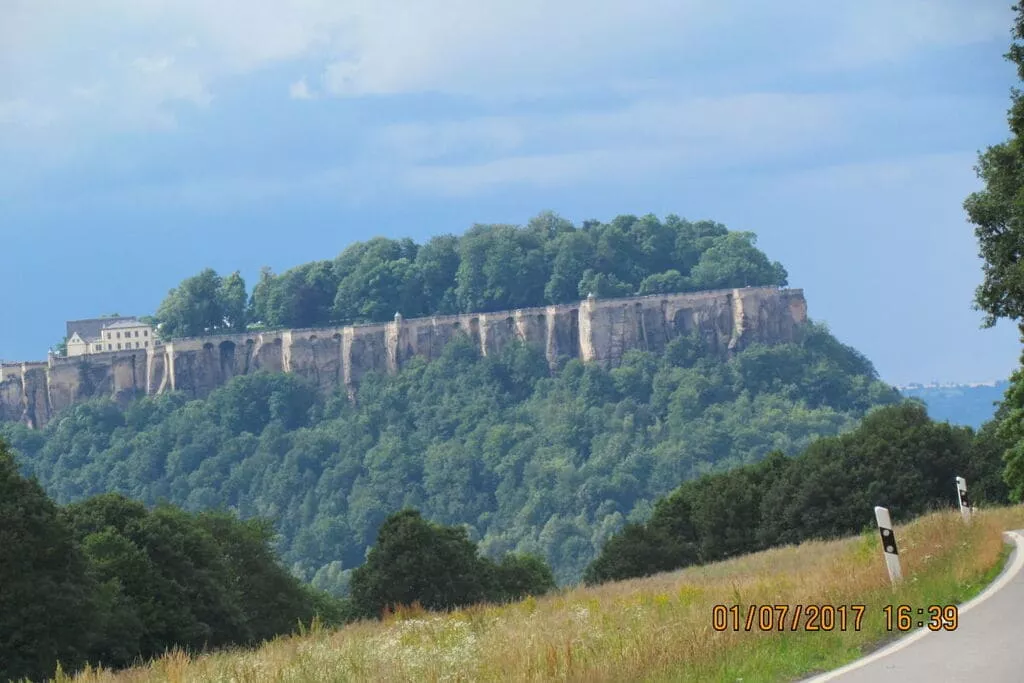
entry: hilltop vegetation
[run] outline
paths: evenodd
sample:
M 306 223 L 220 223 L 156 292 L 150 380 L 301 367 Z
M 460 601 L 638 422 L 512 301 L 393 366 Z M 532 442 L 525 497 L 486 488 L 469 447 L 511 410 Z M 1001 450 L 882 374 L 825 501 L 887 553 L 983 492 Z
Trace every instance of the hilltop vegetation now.
M 242 330 L 257 326 L 298 328 L 343 323 L 388 321 L 398 312 L 407 317 L 464 312 L 486 312 L 577 301 L 590 294 L 607 297 L 767 285 L 786 285 L 787 271 L 756 248 L 754 233 L 728 231 L 723 225 L 709 221 L 690 222 L 671 214 L 663 222 L 654 216 L 621 215 L 610 222 L 586 221 L 579 227 L 553 214 L 544 212 L 522 227 L 507 225 L 475 225 L 462 236 L 440 235 L 420 246 L 409 239 L 378 238 L 350 245 L 336 259 L 306 263 L 278 275 L 265 268 L 247 300 L 245 284 L 238 272 L 223 278 L 210 269 L 184 281 L 163 301 L 155 316 L 162 337 L 196 336 L 219 330 Z

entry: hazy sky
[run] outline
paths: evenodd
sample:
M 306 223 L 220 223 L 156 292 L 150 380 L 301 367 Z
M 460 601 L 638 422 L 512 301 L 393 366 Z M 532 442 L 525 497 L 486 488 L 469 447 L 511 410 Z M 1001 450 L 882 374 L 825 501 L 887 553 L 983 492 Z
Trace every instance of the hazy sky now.
M 759 246 L 789 269 L 791 285 L 805 289 L 810 315 L 867 355 L 890 383 L 985 380 L 1006 377 L 1017 362 L 1019 343 L 1011 325 L 984 331 L 970 301 L 981 274 L 976 245 L 960 204 L 979 185 L 972 170 L 977 151 L 1004 138 L 1013 68 L 1001 58 L 1009 45 L 1010 0 L 863 0 L 856 2 L 721 0 L 540 1 L 248 0 L 4 0 L 0 16 L 0 359 L 36 359 L 62 337 L 66 318 L 152 313 L 171 287 L 208 265 L 224 273 L 239 269 L 251 284 L 263 264 L 279 271 L 309 260 L 333 257 L 351 242 L 381 235 L 424 240 L 435 233 L 463 231 L 475 222 L 522 222 L 548 208 L 576 221 L 627 213 L 709 218 L 759 235 Z

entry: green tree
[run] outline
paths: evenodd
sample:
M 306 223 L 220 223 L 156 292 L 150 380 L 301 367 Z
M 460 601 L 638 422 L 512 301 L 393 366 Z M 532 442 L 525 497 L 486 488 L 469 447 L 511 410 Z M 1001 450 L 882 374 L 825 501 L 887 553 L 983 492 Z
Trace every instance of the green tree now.
M 977 290 L 975 298 L 976 306 L 986 314 L 985 325 L 992 326 L 1000 317 L 1020 322 L 1024 317 L 1024 268 L 1021 263 L 1021 245 L 1024 241 L 1024 206 L 1021 199 L 1024 194 L 1024 149 L 1022 139 L 1024 132 L 1024 93 L 1015 88 L 1011 92 L 1011 103 L 1008 120 L 1011 136 L 1009 140 L 992 146 L 980 155 L 976 170 L 985 185 L 984 189 L 970 195 L 964 205 L 970 219 L 974 224 L 983 263 L 984 280 Z M 1024 81 L 1024 45 L 1016 41 L 1024 39 L 1024 5 L 1018 4 L 1013 7 L 1016 14 L 1012 31 L 1014 41 L 1005 57 L 1016 66 L 1019 80 Z
M 84 548 L 90 561 L 90 573 L 100 588 L 97 594 L 103 617 L 93 622 L 90 660 L 114 666 L 125 666 L 140 657 L 148 659 L 174 647 L 202 648 L 236 644 L 249 644 L 292 631 L 298 622 L 309 624 L 316 615 L 331 623 L 339 620 L 339 606 L 328 597 L 304 586 L 281 566 L 271 546 L 274 534 L 268 522 L 259 518 L 242 522 L 226 512 L 206 512 L 194 515 L 166 505 L 151 509 L 117 494 L 105 494 L 65 507 L 60 514 Z
M 684 566 L 697 560 L 697 553 L 693 545 L 672 537 L 660 529 L 639 524 L 629 524 L 606 543 L 600 556 L 589 565 L 584 574 L 584 581 L 590 585 L 636 577 L 646 576 Z
M 68 337 L 64 336 L 61 341 L 54 345 L 51 349 L 52 353 L 57 356 L 62 357 L 67 357 L 67 347 Z
M 577 286 L 578 298 L 586 298 L 592 295 L 602 298 L 614 298 L 628 296 L 634 293 L 633 287 L 628 283 L 620 280 L 613 274 L 599 272 L 593 269 L 586 269 L 583 274 Z
M 545 300 L 550 303 L 565 303 L 579 299 L 579 285 L 584 274 L 593 263 L 596 253 L 592 238 L 587 232 L 579 232 L 566 232 L 560 235 L 556 242 L 556 253 L 553 263 L 551 276 L 545 286 Z
M 366 617 L 377 617 L 386 608 L 417 603 L 430 610 L 449 609 L 482 601 L 486 594 L 486 577 L 475 546 L 467 537 L 465 529 L 457 527 L 445 527 L 425 521 L 417 510 L 403 510 L 388 517 L 379 530 L 376 543 L 369 552 L 365 563 L 353 571 L 350 584 L 351 598 L 356 612 Z
M 225 327 L 234 331 L 245 332 L 247 325 L 247 295 L 245 283 L 238 270 L 222 280 L 217 294 L 223 319 L 219 326 Z
M 671 269 L 664 272 L 657 273 L 646 278 L 642 281 L 638 293 L 642 295 L 672 293 L 685 291 L 690 288 L 689 281 L 676 270 Z
M 529 595 L 542 595 L 556 589 L 556 584 L 552 571 L 542 558 L 534 555 L 509 553 L 502 558 L 501 562 L 493 565 L 491 584 L 488 590 L 488 599 L 497 602 L 512 602 L 517 601 Z
M 179 337 L 200 336 L 223 327 L 225 315 L 221 299 L 222 278 L 212 269 L 206 269 L 197 275 L 186 279 L 176 288 L 171 290 L 157 310 L 156 318 L 159 322 L 159 332 L 162 338 L 167 339 Z
M 73 671 L 83 662 L 90 644 L 90 628 L 98 616 L 93 584 L 88 580 L 86 560 L 67 527 L 60 520 L 55 506 L 36 482 L 21 477 L 4 441 L 0 441 L 0 586 L 0 680 L 28 678 L 40 679 L 52 676 L 59 661 L 65 671 Z
M 693 289 L 708 290 L 736 287 L 772 285 L 783 286 L 787 284 L 787 275 L 783 266 L 777 262 L 770 262 L 763 252 L 756 248 L 756 238 L 752 232 L 731 232 L 714 239 L 710 247 L 702 253 L 699 261 L 693 268 L 689 276 Z
M 1024 93 L 1015 87 L 1011 92 L 1011 106 L 1007 115 L 1011 136 L 1007 141 L 992 146 L 980 155 L 975 171 L 984 183 L 983 189 L 970 195 L 963 205 L 972 223 L 983 263 L 983 280 L 975 292 L 975 306 L 985 314 L 984 325 L 992 327 L 1000 317 L 1017 322 L 1024 340 L 1024 264 L 1020 261 L 1024 239 L 1024 97 Z M 1006 461 L 1005 480 L 1014 499 L 1020 501 L 1024 495 L 1024 428 L 1020 427 L 1024 406 L 1024 372 L 1019 369 L 1011 378 L 1012 386 L 1006 393 L 1007 414 L 1000 431 L 1001 437 L 1011 444 L 1005 455 Z M 1018 80 L 1024 81 L 1024 44 L 1017 41 L 1024 40 L 1024 4 L 1013 5 L 1015 16 L 1012 32 L 1013 41 L 1005 58 L 1016 65 Z
M 432 238 L 417 251 L 415 264 L 418 270 L 418 279 L 422 286 L 423 310 L 425 314 L 434 313 L 444 315 L 458 312 L 455 287 L 456 276 L 459 266 L 459 238 L 453 235 L 440 235 Z

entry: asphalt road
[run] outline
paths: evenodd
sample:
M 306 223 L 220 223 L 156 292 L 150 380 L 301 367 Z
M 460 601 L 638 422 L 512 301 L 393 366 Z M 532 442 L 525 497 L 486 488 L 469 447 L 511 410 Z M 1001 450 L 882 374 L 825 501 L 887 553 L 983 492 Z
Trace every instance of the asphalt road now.
M 903 683 L 942 683 L 946 682 L 995 683 L 1024 683 L 1024 553 L 1024 530 L 1007 533 L 1008 540 L 1017 544 L 1004 571 L 982 594 L 960 607 L 959 626 L 954 632 L 931 632 L 926 629 L 915 631 L 881 650 L 840 669 L 809 679 L 806 683 L 870 683 L 896 681 Z

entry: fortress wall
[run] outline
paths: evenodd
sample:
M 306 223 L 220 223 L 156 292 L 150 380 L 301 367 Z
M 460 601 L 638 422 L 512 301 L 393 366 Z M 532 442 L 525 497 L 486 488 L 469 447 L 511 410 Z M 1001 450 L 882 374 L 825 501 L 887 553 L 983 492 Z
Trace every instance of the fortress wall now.
M 0 382 L 4 382 L 10 380 L 20 380 L 22 378 L 23 370 L 23 363 L 17 362 L 19 363 L 0 363 Z
M 82 394 L 82 371 L 79 363 L 65 362 L 73 359 L 54 359 L 54 363 L 48 369 L 47 381 L 50 405 L 55 414 L 77 402 Z
M 23 388 L 21 373 L 17 375 L 6 375 L 0 383 L 0 421 L 24 421 Z
M 498 312 L 441 316 L 352 326 L 236 333 L 178 340 L 144 350 L 109 352 L 73 358 L 52 358 L 46 363 L 0 365 L 0 420 L 21 420 L 36 427 L 46 423 L 55 413 L 79 401 L 103 395 L 122 401 L 177 390 L 196 398 L 204 397 L 236 376 L 260 371 L 297 373 L 328 393 L 344 387 L 350 394 L 369 371 L 394 373 L 416 356 L 438 359 L 447 343 L 460 334 L 467 336 L 483 355 L 496 354 L 517 339 L 541 348 L 552 368 L 565 356 L 614 368 L 630 348 L 658 352 L 675 336 L 698 333 L 713 351 L 726 356 L 756 342 L 779 343 L 795 339 L 798 326 L 806 321 L 807 309 L 802 290 L 765 287 L 612 299 L 590 299 L 577 303 Z
M 47 386 L 47 369 L 45 365 L 39 366 L 26 367 L 23 376 L 23 397 L 25 409 L 24 416 L 25 421 L 31 428 L 39 428 L 45 425 L 52 414 L 49 402 Z
M 348 340 L 343 358 L 344 366 L 344 382 L 347 387 L 357 385 L 363 376 L 369 372 L 375 370 L 382 371 L 388 369 L 391 362 L 388 349 L 388 325 L 346 327 L 344 333 Z
M 162 347 L 158 347 L 147 354 L 146 381 L 146 393 L 150 395 L 161 393 L 167 390 L 167 376 L 165 362 L 165 352 Z

